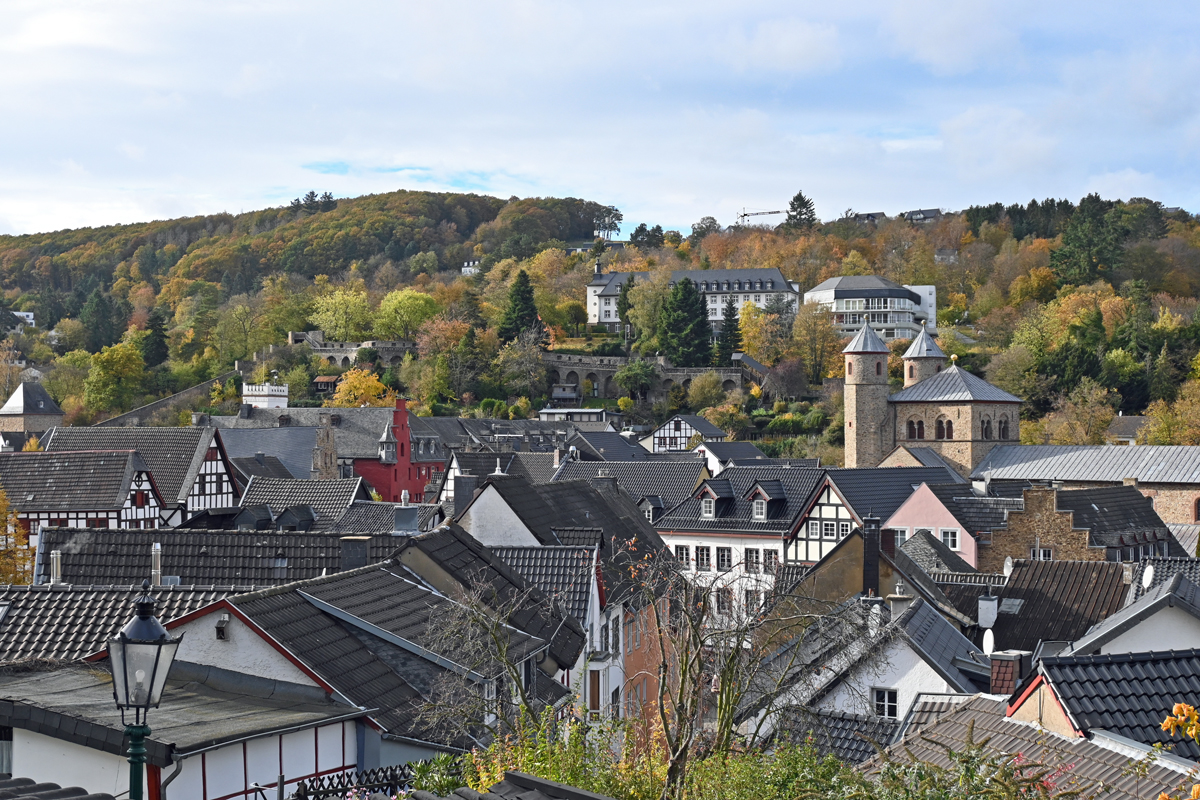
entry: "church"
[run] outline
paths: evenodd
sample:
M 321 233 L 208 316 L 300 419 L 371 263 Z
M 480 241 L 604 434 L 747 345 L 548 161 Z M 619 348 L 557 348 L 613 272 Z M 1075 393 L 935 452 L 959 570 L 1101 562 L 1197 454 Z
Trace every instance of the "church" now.
M 869 325 L 862 328 L 845 349 L 845 467 L 930 466 L 939 459 L 964 476 L 968 476 L 994 446 L 1018 441 L 1021 399 L 992 385 L 952 363 L 948 366 L 945 354 L 924 328 L 902 356 L 904 364 L 904 389 L 889 395 L 888 372 L 889 349 Z

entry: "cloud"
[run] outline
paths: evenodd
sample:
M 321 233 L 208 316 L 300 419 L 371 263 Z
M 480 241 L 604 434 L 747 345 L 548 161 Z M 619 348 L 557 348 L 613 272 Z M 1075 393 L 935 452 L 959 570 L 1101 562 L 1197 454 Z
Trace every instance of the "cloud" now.
M 317 162 L 305 164 L 304 168 L 321 174 L 332 175 L 345 175 L 349 174 L 351 168 L 348 163 L 340 161 L 332 162 Z
M 1032 183 L 1053 169 L 1058 149 L 1055 137 L 1043 131 L 1038 121 L 1020 109 L 1002 106 L 983 105 L 971 107 L 943 123 L 941 127 L 946 153 L 958 169 L 958 174 L 966 179 L 996 178 L 1000 176 L 1019 177 Z
M 896 51 L 927 67 L 937 75 L 952 75 L 970 71 L 985 63 L 1020 52 L 1020 44 L 1014 21 L 1021 16 L 1008 4 L 1001 4 L 992 0 L 930 0 L 919 5 L 893 2 L 884 17 L 883 28 Z
M 1162 197 L 1163 183 L 1154 175 L 1141 172 L 1131 168 L 1091 176 L 1087 181 L 1084 188 L 1085 193 L 1097 193 L 1108 199 L 1128 199 L 1132 197 L 1148 197 L 1157 199 Z
M 737 29 L 719 51 L 723 60 L 739 72 L 762 70 L 789 75 L 799 75 L 817 72 L 831 71 L 839 65 L 841 58 L 837 27 L 827 23 L 814 23 L 800 19 L 774 19 L 758 22 L 747 31 Z

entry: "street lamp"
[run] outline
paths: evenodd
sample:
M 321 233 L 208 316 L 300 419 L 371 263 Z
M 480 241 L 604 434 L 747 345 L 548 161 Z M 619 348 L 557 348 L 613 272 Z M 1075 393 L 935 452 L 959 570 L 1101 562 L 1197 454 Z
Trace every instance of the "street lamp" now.
M 143 766 L 146 760 L 145 739 L 152 732 L 146 723 L 148 709 L 158 707 L 169 671 L 182 637 L 172 638 L 154 615 L 156 601 L 149 594 L 150 583 L 147 579 L 142 586 L 142 595 L 134 599 L 135 615 L 109 643 L 109 654 L 113 676 L 114 698 L 130 741 L 128 756 L 130 767 L 130 781 L 129 800 L 143 800 Z M 126 710 L 132 710 L 135 716 L 131 724 L 126 721 Z

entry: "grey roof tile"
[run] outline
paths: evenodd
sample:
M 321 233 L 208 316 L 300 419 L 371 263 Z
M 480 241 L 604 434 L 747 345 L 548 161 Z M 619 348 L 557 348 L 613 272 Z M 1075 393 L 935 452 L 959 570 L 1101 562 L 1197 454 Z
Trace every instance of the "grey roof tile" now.
M 981 680 L 977 674 L 963 669 L 961 663 L 976 664 L 985 673 L 990 673 L 990 662 L 980 649 L 955 628 L 936 608 L 918 598 L 894 623 L 932 664 L 952 685 L 956 691 L 969 692 L 978 689 L 976 682 Z M 987 678 L 983 679 L 986 687 Z
M 589 623 L 588 606 L 592 588 L 597 578 L 595 559 L 596 547 L 549 546 L 545 547 L 495 547 L 491 548 L 496 555 L 529 582 L 553 600 L 561 602 L 568 613 L 584 627 Z
M 1176 572 L 1165 581 L 1154 585 L 1139 597 L 1094 626 L 1081 638 L 1073 642 L 1063 655 L 1095 653 L 1100 647 L 1166 607 L 1178 608 L 1200 619 L 1200 588 L 1180 572 Z
M 826 470 L 772 466 L 726 467 L 717 478 L 705 480 L 699 489 L 690 492 L 689 497 L 655 521 L 655 528 L 663 532 L 674 531 L 734 530 L 781 536 L 792 528 L 798 516 L 804 511 L 806 502 L 826 475 Z M 768 504 L 768 519 L 758 520 L 753 518 L 753 505 L 748 496 L 755 484 L 764 480 L 778 481 L 786 497 L 777 504 Z M 700 494 L 706 486 L 724 501 L 718 503 L 717 516 L 713 518 L 702 518 Z
M 1176 574 L 1186 577 L 1193 584 L 1200 585 L 1200 558 L 1186 557 L 1166 557 L 1156 556 L 1143 559 L 1133 564 L 1132 579 L 1126 605 L 1131 604 L 1153 590 L 1172 581 Z M 1147 570 L 1151 573 L 1148 578 L 1146 574 Z
M 304 505 L 310 506 L 318 516 L 313 530 L 329 530 L 355 500 L 369 500 L 370 496 L 364 486 L 362 478 L 318 480 L 301 480 L 254 476 L 246 487 L 239 503 L 241 507 L 267 505 L 278 513 L 293 506 Z
M 317 427 L 291 427 L 279 428 L 223 428 L 218 434 L 230 458 L 252 457 L 258 452 L 269 453 L 277 457 L 284 465 L 292 477 L 302 479 L 311 478 Z
M 378 458 L 379 439 L 385 428 L 393 423 L 395 409 L 384 407 L 365 407 L 361 408 L 321 408 L 251 409 L 248 416 L 211 416 L 208 423 L 220 429 L 255 429 L 284 427 L 317 428 L 321 426 L 323 418 L 329 418 L 332 424 L 336 449 L 340 458 Z M 410 416 L 410 422 L 416 417 Z M 311 449 L 309 462 L 311 466 Z
M 596 432 L 579 432 L 567 442 L 568 447 L 574 446 L 582 451 L 602 460 L 625 461 L 649 461 L 649 451 L 615 431 L 598 431 Z
M 1021 399 L 990 384 L 956 365 L 952 366 L 889 397 L 888 401 L 892 403 L 923 402 L 942 402 L 946 403 L 963 402 L 1022 403 Z
M 881 289 L 905 289 L 902 285 L 883 277 L 875 275 L 867 275 L 863 276 L 840 276 L 828 279 L 808 290 L 810 292 L 834 289 L 848 290 Z
M 1200 446 L 1158 446 L 1154 445 L 1124 446 L 1048 445 L 1005 445 L 993 448 L 972 473 L 972 478 L 989 478 L 995 481 L 1060 481 L 1086 483 L 1120 483 L 1127 478 L 1135 478 L 1142 483 L 1200 483 Z
M 231 465 L 237 470 L 240 484 L 245 485 L 251 476 L 293 479 L 294 477 L 279 458 L 258 453 L 254 456 L 230 458 Z
M 957 473 L 947 467 L 890 467 L 884 468 L 832 469 L 828 473 L 830 479 L 855 512 L 860 518 L 871 514 L 885 521 L 903 504 L 922 483 L 935 484 L 954 482 Z
M 63 411 L 39 382 L 25 381 L 19 384 L 0 409 L 0 415 L 20 415 L 24 416 L 37 415 L 63 415 Z
M 127 500 L 135 472 L 147 470 L 147 466 L 138 453 L 132 450 L 114 451 L 98 451 L 80 452 L 22 452 L 0 453 L 0 484 L 14 507 L 30 510 L 49 511 L 120 510 Z M 166 501 L 171 503 L 171 496 L 167 495 Z M 161 499 L 163 490 L 158 486 Z
M 901 549 L 927 574 L 935 571 L 944 572 L 971 572 L 975 569 L 960 556 L 944 544 L 939 538 L 935 538 L 929 531 L 922 530 L 913 534 L 901 545 Z
M 572 460 L 563 462 L 553 478 L 554 482 L 588 480 L 596 477 L 602 469 L 617 479 L 619 487 L 637 503 L 647 496 L 661 496 L 665 508 L 670 509 L 687 499 L 699 483 L 705 468 L 704 462 L 698 459 L 690 461 L 580 461 Z
M 891 352 L 869 325 L 864 325 L 843 350 L 842 354 L 859 353 L 887 353 Z
M 727 438 L 728 434 L 701 416 L 688 414 L 676 414 L 654 430 L 663 430 L 675 420 L 681 420 L 703 436 L 723 439 Z
M 357 500 L 350 504 L 345 511 L 330 527 L 340 533 L 392 533 L 395 525 L 395 510 L 402 505 L 398 503 Z M 410 505 L 417 510 L 417 530 L 427 531 L 443 521 L 441 506 L 433 504 Z
M 776 730 L 776 737 L 797 744 L 810 744 L 820 755 L 832 755 L 847 764 L 857 764 L 876 755 L 876 746 L 887 747 L 899 726 L 899 720 L 876 716 L 823 710 L 814 710 L 796 706 L 788 706 L 780 710 Z

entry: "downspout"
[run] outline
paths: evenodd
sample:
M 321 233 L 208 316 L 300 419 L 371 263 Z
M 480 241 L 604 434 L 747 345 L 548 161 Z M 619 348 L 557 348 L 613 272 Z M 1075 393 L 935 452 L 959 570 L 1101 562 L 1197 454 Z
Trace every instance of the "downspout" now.
M 184 761 L 182 758 L 174 761 L 175 767 L 169 776 L 159 784 L 159 794 L 160 800 L 166 800 L 166 788 L 181 772 Z

